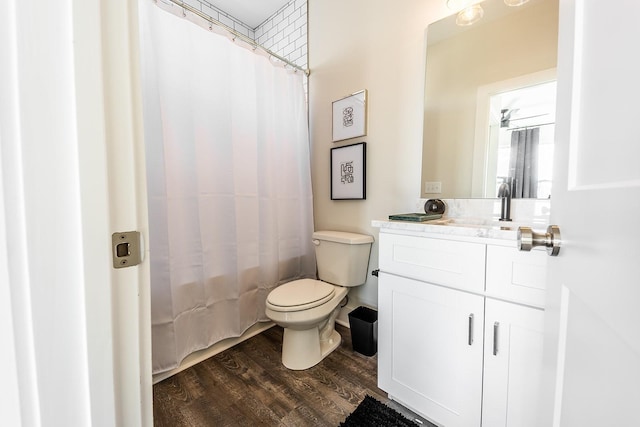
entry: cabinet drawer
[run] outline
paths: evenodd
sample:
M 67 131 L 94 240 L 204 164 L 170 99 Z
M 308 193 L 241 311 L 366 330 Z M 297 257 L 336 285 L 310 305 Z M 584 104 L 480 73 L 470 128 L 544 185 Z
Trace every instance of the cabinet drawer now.
M 548 256 L 545 250 L 534 250 L 530 252 L 520 252 L 516 248 L 488 245 L 487 250 L 487 265 L 486 288 L 488 294 L 542 307 L 545 301 L 546 276 Z
M 484 291 L 485 245 L 481 244 L 384 233 L 380 233 L 379 240 L 379 266 L 382 271 L 441 285 L 479 292 Z

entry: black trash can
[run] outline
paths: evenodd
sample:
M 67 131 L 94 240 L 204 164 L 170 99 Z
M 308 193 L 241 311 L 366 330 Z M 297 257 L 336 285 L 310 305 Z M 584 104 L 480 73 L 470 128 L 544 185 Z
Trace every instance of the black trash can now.
M 363 306 L 361 306 L 350 312 L 348 316 L 350 325 L 353 350 L 366 356 L 372 356 L 376 354 L 377 350 L 377 325 L 378 315 L 377 311 Z

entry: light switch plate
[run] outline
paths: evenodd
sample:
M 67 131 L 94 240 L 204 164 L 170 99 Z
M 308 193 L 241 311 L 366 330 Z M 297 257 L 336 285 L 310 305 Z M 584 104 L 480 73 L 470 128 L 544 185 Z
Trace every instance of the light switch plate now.
M 425 184 L 425 188 L 424 192 L 430 194 L 441 194 L 442 189 L 441 188 L 441 182 L 434 182 L 426 181 Z

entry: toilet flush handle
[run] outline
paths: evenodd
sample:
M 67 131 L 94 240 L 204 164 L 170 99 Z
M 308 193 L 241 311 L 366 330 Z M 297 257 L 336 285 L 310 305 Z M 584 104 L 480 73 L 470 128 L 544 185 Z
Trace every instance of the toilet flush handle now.
M 315 246 L 319 246 L 320 244 L 320 240 L 314 239 L 312 241 Z

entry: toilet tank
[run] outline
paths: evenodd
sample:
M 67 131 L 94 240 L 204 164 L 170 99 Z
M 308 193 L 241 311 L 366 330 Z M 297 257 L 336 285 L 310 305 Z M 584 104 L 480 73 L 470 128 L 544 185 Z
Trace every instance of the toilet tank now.
M 365 284 L 371 247 L 374 240 L 372 236 L 355 233 L 336 231 L 315 231 L 313 235 L 319 279 L 326 282 L 345 287 L 352 287 Z

